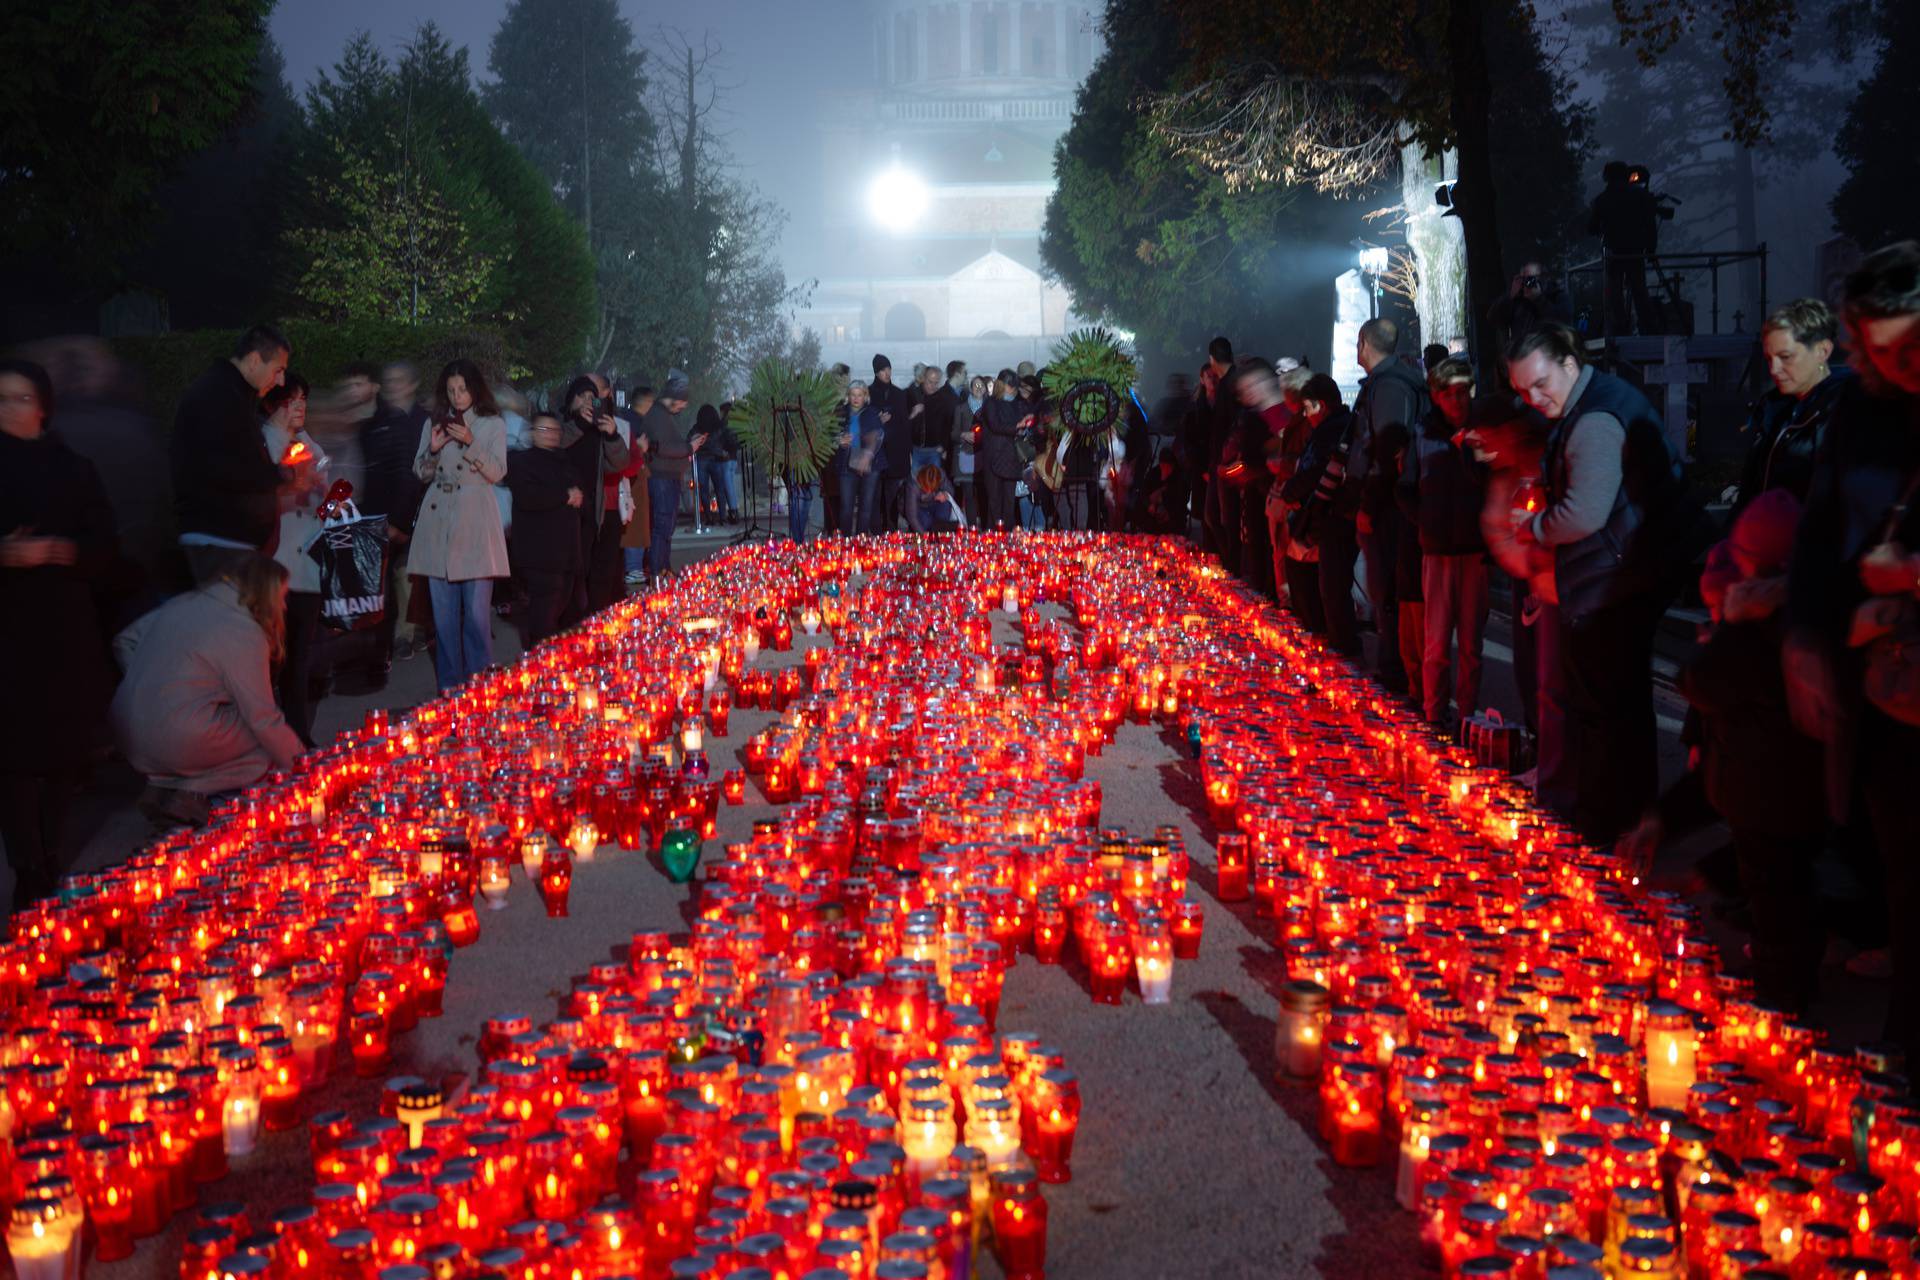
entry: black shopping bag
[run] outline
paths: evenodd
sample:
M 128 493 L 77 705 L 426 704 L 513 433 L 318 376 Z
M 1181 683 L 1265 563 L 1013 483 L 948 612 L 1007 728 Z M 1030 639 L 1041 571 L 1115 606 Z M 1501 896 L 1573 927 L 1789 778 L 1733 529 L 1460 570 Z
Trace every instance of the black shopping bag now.
M 349 632 L 375 626 L 383 619 L 387 606 L 388 522 L 384 515 L 361 516 L 351 503 L 346 503 L 341 514 L 325 524 L 305 548 L 320 568 L 321 622 L 334 631 Z

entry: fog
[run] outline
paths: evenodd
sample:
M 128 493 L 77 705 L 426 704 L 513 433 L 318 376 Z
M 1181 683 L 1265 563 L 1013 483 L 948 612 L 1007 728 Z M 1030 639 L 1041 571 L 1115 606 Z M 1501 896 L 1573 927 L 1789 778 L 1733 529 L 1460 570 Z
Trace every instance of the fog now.
M 871 75 L 871 41 L 861 20 L 867 6 L 860 0 L 623 0 L 620 8 L 651 61 L 664 30 L 678 30 L 696 42 L 709 35 L 725 52 L 716 65 L 724 91 L 718 120 L 741 175 L 780 199 L 790 215 L 782 246 L 790 277 L 807 267 L 800 249 L 818 230 L 818 201 L 791 197 L 819 191 L 821 149 L 813 133 L 820 89 L 839 75 Z M 477 80 L 486 81 L 489 43 L 507 7 L 504 0 L 291 0 L 277 6 L 269 26 L 285 57 L 289 81 L 300 96 L 317 71 L 330 68 L 349 39 L 359 30 L 368 30 L 384 50 L 394 54 L 423 22 L 435 22 L 454 45 L 467 47 Z
M 814 293 L 829 305 L 801 317 L 830 336 L 836 322 L 858 312 L 866 328 L 853 347 L 873 348 L 888 337 L 882 317 L 894 299 L 868 282 L 862 298 L 847 283 L 849 258 L 887 257 L 887 236 L 864 220 L 846 218 L 849 196 L 887 162 L 885 156 L 830 151 L 822 129 L 822 102 L 837 90 L 871 88 L 876 82 L 872 0 L 623 0 L 621 8 L 643 47 L 658 49 L 663 29 L 677 29 L 697 44 L 709 37 L 724 49 L 718 77 L 725 90 L 719 120 L 738 172 L 788 212 L 780 253 L 790 281 L 839 274 L 841 284 Z M 488 45 L 506 7 L 505 0 L 303 0 L 279 5 L 271 22 L 297 93 L 334 60 L 355 30 L 368 29 L 385 50 L 395 51 L 424 20 L 436 22 L 456 45 L 467 46 L 477 78 L 485 80 Z M 1842 174 L 1823 136 L 1813 152 L 1784 165 L 1765 152 L 1754 153 L 1756 231 L 1771 247 L 1767 299 L 1774 303 L 1815 289 L 1814 260 L 1818 244 L 1833 233 L 1826 205 Z M 1636 103 L 1609 96 L 1602 61 L 1610 54 L 1565 20 L 1579 0 L 1552 0 L 1540 8 L 1546 40 L 1581 96 L 1595 106 L 1595 142 L 1585 196 L 1598 189 L 1598 167 L 1621 149 L 1647 148 L 1619 140 L 1648 124 Z M 1697 143 L 1670 144 L 1664 156 L 1620 155 L 1665 166 L 1690 198 L 1669 242 L 1675 248 L 1734 248 L 1740 239 L 1730 219 L 1713 217 L 1717 174 L 1684 188 L 1684 169 L 1727 162 L 1710 132 Z M 932 273 L 951 269 L 967 255 L 957 252 L 954 263 L 917 257 L 912 265 Z M 964 334 L 957 325 L 928 329 L 961 337 L 1000 327 L 975 325 Z M 929 341 L 913 354 L 934 359 L 939 344 Z M 1756 328 L 1750 297 L 1744 328 Z M 1693 56 L 1710 60 L 1711 52 L 1698 45 Z M 852 339 L 859 322 L 842 327 Z

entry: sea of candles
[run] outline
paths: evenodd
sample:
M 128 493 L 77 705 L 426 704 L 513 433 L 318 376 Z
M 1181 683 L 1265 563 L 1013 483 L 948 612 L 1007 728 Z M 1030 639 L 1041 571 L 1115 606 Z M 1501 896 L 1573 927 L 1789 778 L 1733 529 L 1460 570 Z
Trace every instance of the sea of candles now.
M 365 1077 L 388 1073 L 396 1037 L 438 1011 L 452 953 L 484 934 L 473 898 L 504 905 L 516 862 L 551 916 L 565 917 L 578 862 L 650 851 L 695 897 L 690 935 L 638 934 L 626 959 L 577 976 L 551 1021 L 495 1017 L 479 1037 L 481 1071 L 458 1093 L 421 1080 L 390 1083 L 379 1114 L 311 1119 L 316 1192 L 257 1233 L 202 1212 L 182 1263 L 183 1280 L 371 1273 L 397 1263 L 441 1274 L 664 1276 L 681 1259 L 804 1273 L 966 1275 L 974 1250 L 991 1246 L 1008 1276 L 1044 1274 L 1048 1184 L 1069 1179 L 1079 1083 L 1038 1036 L 997 1029 L 1001 983 L 1018 956 L 1080 963 L 1095 1002 L 1168 1001 L 1203 932 L 1179 827 L 1140 836 L 1101 828 L 1101 789 L 1083 771 L 1126 721 L 1164 724 L 1196 759 L 1218 849 L 1215 886 L 1285 953 L 1275 1073 L 1319 1085 L 1322 1135 L 1341 1164 L 1389 1163 L 1433 1260 L 1450 1274 L 1535 1276 L 1598 1262 L 1616 1274 L 1736 1275 L 1749 1255 L 1790 1275 L 1912 1274 L 1920 1121 L 1887 1061 L 1835 1052 L 1721 973 L 1686 904 L 1642 888 L 1539 812 L 1500 774 L 1473 765 L 1215 566 L 1164 540 L 972 535 L 750 547 L 701 565 L 398 721 L 384 715 L 222 811 L 207 829 L 173 835 L 21 916 L 0 952 L 0 1143 L 16 1206 L 7 1238 L 25 1272 L 71 1274 L 85 1217 L 103 1256 L 159 1229 L 268 1131 L 296 1124 L 338 1057 Z M 777 812 L 710 856 L 720 805 L 744 802 L 752 778 Z M 706 762 L 736 706 L 774 715 L 717 779 Z

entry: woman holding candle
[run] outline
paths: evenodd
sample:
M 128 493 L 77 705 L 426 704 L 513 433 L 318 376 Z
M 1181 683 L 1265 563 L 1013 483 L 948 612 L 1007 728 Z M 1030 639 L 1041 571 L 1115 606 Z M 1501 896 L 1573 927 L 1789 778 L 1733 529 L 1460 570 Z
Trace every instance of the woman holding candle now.
M 442 692 L 462 683 L 492 663 L 491 606 L 493 580 L 510 574 L 500 510 L 492 488 L 507 472 L 505 424 L 479 367 L 463 358 L 447 365 L 439 376 L 436 413 L 424 429 L 415 458 L 415 473 L 427 486 L 410 544 L 410 570 L 428 580 L 435 625 L 435 675 Z
M 1282 490 L 1282 499 L 1294 508 L 1289 527 L 1293 539 L 1318 550 L 1318 583 L 1329 646 L 1339 655 L 1355 658 L 1362 651 L 1352 593 L 1353 571 L 1358 552 L 1356 520 L 1360 498 L 1358 487 L 1344 483 L 1355 418 L 1345 406 L 1340 388 L 1329 374 L 1314 374 L 1301 390 L 1302 409 L 1312 432 L 1299 465 Z

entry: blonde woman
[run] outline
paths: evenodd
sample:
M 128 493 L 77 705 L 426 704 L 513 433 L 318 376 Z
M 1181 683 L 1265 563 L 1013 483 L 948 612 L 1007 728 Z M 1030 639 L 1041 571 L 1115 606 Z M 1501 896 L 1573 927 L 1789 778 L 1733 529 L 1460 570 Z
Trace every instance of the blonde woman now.
M 491 664 L 491 607 L 493 579 L 508 576 L 509 564 L 500 509 L 492 488 L 507 474 L 506 427 L 480 369 L 470 360 L 450 362 L 439 376 L 435 410 L 423 431 L 414 462 L 415 475 L 426 484 L 410 546 L 410 571 L 427 579 L 435 626 L 435 672 L 440 691 L 451 689 Z
M 290 768 L 303 746 L 275 702 L 272 671 L 284 661 L 287 570 L 272 559 L 256 553 L 203 586 L 171 600 L 127 628 L 114 641 L 115 656 L 126 672 L 112 702 L 111 717 L 117 740 L 129 763 L 148 778 L 142 807 L 152 818 L 203 823 L 212 797 L 256 783 L 271 770 Z

